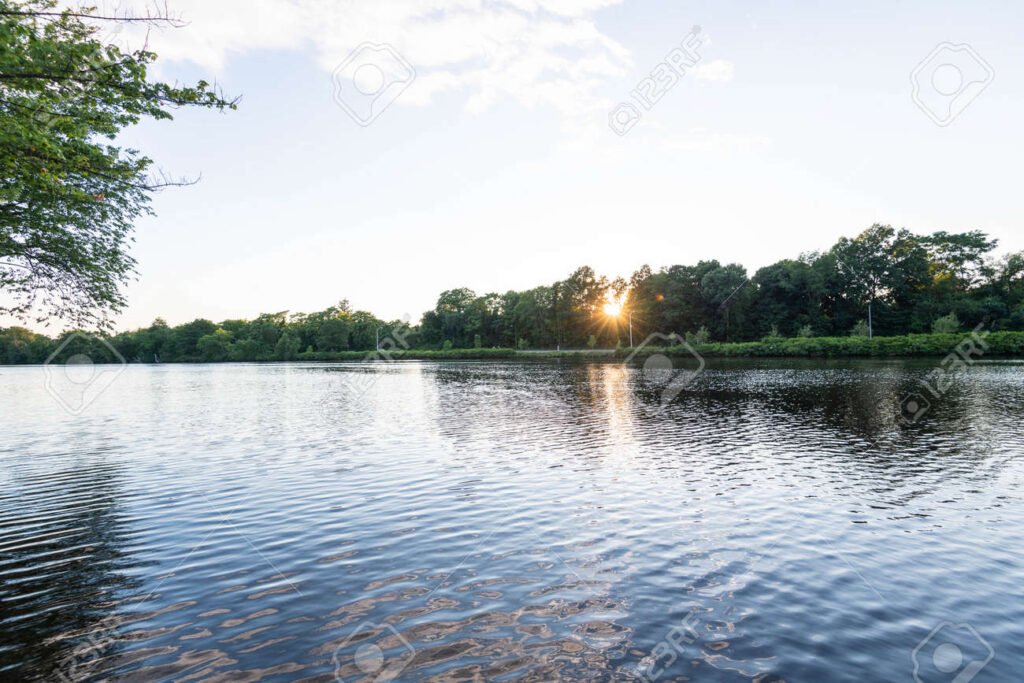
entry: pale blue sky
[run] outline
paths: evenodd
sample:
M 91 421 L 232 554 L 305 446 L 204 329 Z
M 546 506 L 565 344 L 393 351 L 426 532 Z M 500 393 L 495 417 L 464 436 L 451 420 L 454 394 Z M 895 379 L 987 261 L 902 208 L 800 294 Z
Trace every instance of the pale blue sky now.
M 878 221 L 920 231 L 982 229 L 1003 240 L 1000 251 L 1024 249 L 1018 163 L 1023 157 L 1024 5 L 1014 2 L 616 2 L 612 0 L 316 3 L 312 0 L 171 0 L 171 7 L 191 22 L 187 28 L 150 35 L 151 48 L 164 55 L 159 74 L 169 78 L 215 77 L 229 93 L 244 96 L 238 112 L 182 112 L 173 123 L 145 124 L 125 137 L 175 175 L 203 175 L 199 186 L 165 192 L 153 204 L 159 215 L 139 222 L 135 249 L 141 278 L 128 289 L 130 304 L 118 327 L 143 326 L 159 315 L 176 324 L 195 318 L 253 317 L 261 312 L 320 310 L 342 298 L 384 317 L 419 316 L 442 290 L 466 285 L 482 293 L 551 283 L 585 263 L 610 276 L 627 275 L 643 263 L 659 266 L 715 258 L 755 269 L 806 250 L 821 249 Z M 388 42 L 417 69 L 417 80 L 368 128 L 357 125 L 333 99 L 332 70 L 362 41 Z M 912 100 L 910 73 L 939 43 L 967 43 L 993 68 L 996 78 L 946 127 L 937 126 Z M 700 62 L 622 138 L 608 129 L 607 115 L 695 26 L 704 27 Z

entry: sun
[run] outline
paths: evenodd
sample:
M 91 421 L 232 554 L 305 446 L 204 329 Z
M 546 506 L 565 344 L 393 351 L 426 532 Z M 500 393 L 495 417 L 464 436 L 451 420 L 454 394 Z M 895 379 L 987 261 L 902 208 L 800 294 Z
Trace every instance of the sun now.
M 604 305 L 603 309 L 605 314 L 611 317 L 618 317 L 622 310 L 621 304 L 614 302 L 609 302 Z

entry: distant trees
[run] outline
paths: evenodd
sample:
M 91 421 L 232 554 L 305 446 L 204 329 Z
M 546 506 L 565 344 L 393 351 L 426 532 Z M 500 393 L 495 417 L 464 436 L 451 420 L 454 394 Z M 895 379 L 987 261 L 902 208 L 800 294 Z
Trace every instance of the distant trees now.
M 872 329 L 908 329 L 913 327 L 911 310 L 915 302 L 915 293 L 928 285 L 928 255 L 923 246 L 923 240 L 904 230 L 897 231 L 891 227 L 876 224 L 853 239 L 841 238 L 831 251 L 839 277 L 837 295 L 843 295 L 846 304 L 843 308 L 859 317 L 867 317 Z
M 43 335 L 37 334 L 21 327 L 11 327 L 4 329 L 0 327 L 0 364 L 7 365 L 40 363 L 49 356 L 53 341 Z
M 112 345 L 126 360 L 134 362 L 197 362 L 293 360 L 308 348 L 318 351 L 371 351 L 375 348 L 378 329 L 382 340 L 389 338 L 417 344 L 417 336 L 401 321 L 386 322 L 365 311 L 353 311 L 345 301 L 318 313 L 290 315 L 286 312 L 263 314 L 252 320 L 225 320 L 218 324 L 202 318 L 174 327 L 159 319 L 146 328 L 121 333 L 109 338 Z M 67 335 L 52 339 L 20 327 L 0 328 L 0 364 L 43 363 Z
M 350 340 L 351 326 L 349 320 L 339 317 L 332 317 L 320 322 L 313 337 L 314 345 L 317 350 L 330 352 L 345 351 L 350 348 Z
M 715 341 L 756 340 L 774 334 L 790 337 L 866 335 L 870 307 L 874 335 L 931 332 L 936 321 L 954 314 L 966 326 L 988 320 L 1005 329 L 1024 330 L 1024 254 L 1011 254 L 994 263 L 988 256 L 998 243 L 978 231 L 920 236 L 885 225 L 873 225 L 855 238 L 841 238 L 829 251 L 805 254 L 766 266 L 749 276 L 741 265 L 704 260 L 694 265 L 671 265 L 656 271 L 644 265 L 627 280 L 610 281 L 584 265 L 559 282 L 525 291 L 479 296 L 465 288 L 442 293 L 434 310 L 425 313 L 421 330 L 423 342 L 439 348 L 447 339 L 456 347 L 469 347 L 478 333 L 485 346 L 517 347 L 524 341 L 534 348 L 584 347 L 594 338 L 598 346 L 611 347 L 628 338 L 627 319 L 632 314 L 635 343 L 653 332 L 693 335 L 703 329 Z M 609 300 L 622 300 L 624 312 L 615 320 L 602 311 Z
M 961 330 L 961 325 L 959 320 L 955 313 L 952 313 L 947 316 L 943 316 L 935 321 L 932 326 L 932 332 L 938 334 L 955 334 Z
M 289 330 L 285 330 L 280 336 L 275 346 L 274 356 L 276 360 L 289 361 L 295 359 L 301 347 L 301 343 L 297 336 Z
M 219 362 L 229 359 L 229 351 L 233 338 L 233 334 L 220 327 L 212 333 L 199 338 L 196 344 L 200 359 L 207 362 Z
M 439 346 L 449 340 L 455 348 L 475 346 L 478 338 L 481 347 L 516 347 L 521 339 L 536 347 L 583 347 L 593 334 L 604 344 L 615 345 L 615 323 L 603 315 L 603 306 L 616 290 L 606 277 L 596 275 L 592 268 L 584 266 L 576 270 L 566 280 L 522 292 L 490 293 L 478 296 L 472 290 L 464 288 L 446 291 L 441 294 L 434 309 L 424 314 L 420 329 L 422 340 L 431 346 Z
M 785 260 L 758 270 L 754 275 L 752 291 L 756 291 L 757 305 L 752 306 L 747 302 L 750 312 L 750 331 L 757 335 L 766 335 L 773 326 L 777 327 L 783 335 L 792 336 L 806 327 L 816 331 L 828 328 L 827 318 L 823 306 L 826 299 L 826 284 L 820 269 L 815 268 L 811 259 L 799 260 Z
M 479 295 L 466 287 L 444 291 L 416 328 L 399 321 L 382 321 L 369 312 L 352 310 L 347 300 L 312 314 L 267 313 L 250 320 L 194 321 L 171 328 L 159 318 L 150 327 L 117 335 L 110 340 L 126 359 L 145 361 L 285 360 L 300 357 L 305 349 L 321 352 L 373 351 L 378 337 L 401 339 L 403 348 L 610 348 L 628 345 L 628 320 L 632 317 L 634 344 L 654 333 L 681 335 L 695 343 L 707 341 L 754 341 L 766 338 L 867 336 L 870 304 L 875 336 L 957 331 L 986 321 L 996 330 L 1024 330 L 1024 253 L 1008 254 L 995 261 L 990 255 L 998 243 L 979 232 L 954 233 L 940 232 L 924 236 L 876 224 L 854 238 L 842 238 L 830 250 L 772 263 L 749 276 L 743 266 L 713 260 L 652 270 L 644 265 L 628 278 L 610 280 L 584 265 L 562 280 L 523 291 Z M 57 342 L 19 327 L 0 329 L 0 363 L 42 362 Z M 610 316 L 605 307 L 614 301 L 622 310 Z

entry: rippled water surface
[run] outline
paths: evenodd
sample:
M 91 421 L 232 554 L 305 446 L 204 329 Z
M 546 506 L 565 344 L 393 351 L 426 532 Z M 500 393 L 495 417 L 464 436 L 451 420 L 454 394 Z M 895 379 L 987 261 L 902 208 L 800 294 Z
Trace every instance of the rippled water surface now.
M 1024 666 L 1024 508 L 1020 486 L 1024 453 L 1024 365 L 984 362 L 965 371 L 917 423 L 901 421 L 897 405 L 933 367 L 928 363 L 713 364 L 663 411 L 639 371 L 611 363 L 404 363 L 400 364 L 129 366 L 79 415 L 70 414 L 48 392 L 42 367 L 0 369 L 0 680 L 247 681 L 498 680 L 914 681 L 951 681 L 964 672 L 979 681 L 1019 680 Z

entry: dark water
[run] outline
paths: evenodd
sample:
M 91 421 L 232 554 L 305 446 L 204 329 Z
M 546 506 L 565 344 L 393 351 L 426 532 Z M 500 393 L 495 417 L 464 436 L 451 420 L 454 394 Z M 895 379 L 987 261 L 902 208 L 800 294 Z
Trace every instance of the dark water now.
M 69 413 L 47 390 L 43 368 L 0 368 L 0 680 L 249 681 L 517 680 L 914 681 L 955 681 L 1018 681 L 1024 668 L 1024 503 L 1020 486 L 1024 460 L 1024 365 L 985 361 L 963 371 L 917 421 L 902 419 L 898 405 L 934 367 L 928 363 L 711 365 L 666 408 L 640 371 L 615 364 L 408 363 L 376 365 L 246 365 L 129 367 Z

